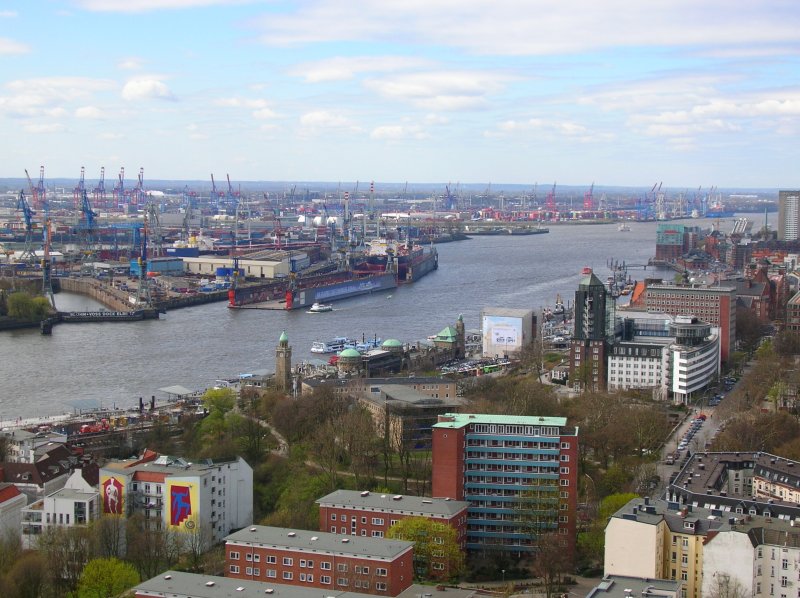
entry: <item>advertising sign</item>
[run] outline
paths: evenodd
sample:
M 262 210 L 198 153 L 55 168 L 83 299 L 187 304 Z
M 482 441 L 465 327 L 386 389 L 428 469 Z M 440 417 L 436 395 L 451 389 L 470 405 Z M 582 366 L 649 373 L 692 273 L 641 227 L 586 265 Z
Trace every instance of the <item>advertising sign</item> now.
M 483 334 L 485 338 L 489 339 L 489 343 L 497 347 L 502 347 L 512 351 L 522 346 L 522 319 L 517 317 L 497 316 L 484 316 L 483 325 Z
M 114 514 L 119 515 L 123 514 L 124 498 L 125 487 L 124 478 L 120 478 L 104 475 L 100 481 L 103 510 L 104 514 Z
M 174 528 L 179 528 L 192 529 L 196 526 L 197 522 L 199 507 L 199 498 L 197 484 L 186 481 L 175 481 L 167 480 L 167 489 L 166 520 L 168 526 Z

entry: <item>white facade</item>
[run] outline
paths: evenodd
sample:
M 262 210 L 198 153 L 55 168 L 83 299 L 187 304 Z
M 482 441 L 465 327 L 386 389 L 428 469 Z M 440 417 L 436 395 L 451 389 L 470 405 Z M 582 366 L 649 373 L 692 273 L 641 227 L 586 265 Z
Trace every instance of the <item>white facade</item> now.
M 622 343 L 612 348 L 608 358 L 608 390 L 647 389 L 657 389 L 660 395 L 666 397 L 669 386 L 670 368 L 670 353 L 667 346 L 656 347 L 649 338 L 649 342 L 643 344 L 638 348 L 635 343 Z
M 609 521 L 605 531 L 605 547 L 604 574 L 648 578 L 662 578 L 663 544 L 663 531 L 666 526 L 662 521 L 655 523 L 612 517 Z
M 746 531 L 729 529 L 720 531 L 715 535 L 709 537 L 703 551 L 703 582 L 702 591 L 704 596 L 710 596 L 712 591 L 719 583 L 719 577 L 726 574 L 732 582 L 738 582 L 748 595 L 755 595 L 755 573 L 754 560 L 756 552 Z
M 239 259 L 239 267 L 247 277 L 269 279 L 289 276 L 290 271 L 290 264 L 286 261 L 274 261 Z M 231 257 L 203 256 L 200 257 L 183 257 L 184 267 L 188 273 L 202 275 L 215 275 L 217 268 L 232 268 Z
M 707 343 L 699 346 L 689 347 L 674 344 L 670 347 L 672 367 L 672 381 L 671 388 L 675 402 L 687 402 L 691 394 L 704 388 L 718 375 L 720 368 L 719 334 L 713 334 Z
M 14 488 L 10 483 L 4 488 L 0 488 L 0 515 L 0 539 L 4 539 L 9 533 L 18 534 L 22 520 L 22 511 L 25 507 L 27 503 L 27 497 Z
M 191 532 L 198 529 L 210 536 L 209 541 L 218 542 L 234 530 L 252 524 L 253 508 L 253 469 L 242 459 L 221 462 L 191 463 L 168 457 L 136 463 L 124 462 L 110 463 L 100 470 L 100 494 L 104 512 L 128 514 L 140 513 L 157 528 Z

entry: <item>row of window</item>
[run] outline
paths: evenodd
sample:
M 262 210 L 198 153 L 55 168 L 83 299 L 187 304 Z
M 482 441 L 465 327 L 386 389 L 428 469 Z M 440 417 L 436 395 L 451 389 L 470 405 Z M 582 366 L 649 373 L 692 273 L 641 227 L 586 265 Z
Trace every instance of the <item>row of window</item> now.
M 537 436 L 559 436 L 559 427 L 555 426 L 542 426 L 542 427 L 518 425 L 486 424 L 474 424 L 471 429 L 475 433 L 484 433 L 514 435 Z
M 342 514 L 338 517 L 336 513 L 331 513 L 330 519 L 333 521 L 337 521 L 338 518 L 343 522 L 347 522 L 348 518 L 347 514 Z M 382 518 L 374 517 L 370 519 L 372 525 L 377 525 L 381 526 L 385 525 L 385 520 Z M 355 516 L 351 516 L 351 521 L 354 525 L 359 518 Z M 363 516 L 361 518 L 361 524 L 367 524 L 367 517 Z M 399 521 L 394 519 L 390 520 L 390 525 L 394 525 Z
M 314 583 L 314 575 L 309 573 L 299 573 L 299 582 Z M 354 581 L 354 588 L 370 589 L 370 581 L 358 579 Z M 245 575 L 255 577 L 260 577 L 260 568 L 245 567 Z M 277 571 L 273 569 L 266 569 L 265 576 L 269 579 L 277 579 Z M 331 584 L 332 580 L 331 576 L 323 575 L 320 578 L 320 583 L 326 585 Z M 343 577 L 337 577 L 337 586 L 348 586 L 349 580 Z M 282 579 L 288 581 L 293 581 L 293 572 L 284 571 L 282 575 Z M 377 591 L 385 591 L 388 585 L 384 582 L 376 582 L 375 586 Z M 237 565 L 230 565 L 230 572 L 233 574 L 240 574 L 240 567 Z M 436 563 L 433 567 L 436 568 Z
M 245 553 L 245 560 L 249 562 L 260 562 L 260 553 Z M 314 569 L 314 560 L 299 559 L 299 566 L 302 568 Z M 369 574 L 370 570 L 369 566 L 355 565 L 354 568 L 355 573 L 365 574 Z M 264 561 L 268 564 L 277 564 L 277 557 L 273 555 L 266 555 Z M 336 570 L 339 572 L 347 572 L 350 566 L 346 563 L 338 563 Z M 322 560 L 319 564 L 321 570 L 331 570 L 331 562 Z M 282 557 L 282 564 L 285 566 L 293 566 L 294 559 L 290 557 Z M 240 560 L 240 552 L 232 550 L 229 554 L 229 560 Z M 386 568 L 376 568 L 375 573 L 379 576 L 385 576 L 389 573 Z M 287 573 L 292 574 L 289 572 L 284 572 L 284 579 L 291 579 L 291 577 L 286 577 Z M 268 569 L 267 571 L 273 571 Z

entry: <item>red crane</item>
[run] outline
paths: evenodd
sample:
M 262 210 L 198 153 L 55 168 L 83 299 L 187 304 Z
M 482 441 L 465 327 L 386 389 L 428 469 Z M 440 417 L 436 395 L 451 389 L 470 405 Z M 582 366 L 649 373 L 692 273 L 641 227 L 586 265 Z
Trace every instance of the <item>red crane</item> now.
M 555 182 L 550 192 L 547 194 L 545 202 L 545 209 L 553 215 L 555 215 L 557 210 L 556 209 L 555 196 L 556 184 Z
M 124 197 L 125 193 L 124 186 L 124 167 L 122 167 L 118 176 L 118 183 L 114 186 L 113 191 L 113 197 L 118 208 L 124 205 Z
M 593 181 L 589 190 L 584 194 L 583 209 L 585 211 L 594 211 L 593 189 L 594 183 Z
M 104 167 L 101 167 L 100 178 L 97 185 L 93 190 L 93 201 L 95 206 L 102 206 L 107 208 L 106 202 L 105 177 L 105 171 Z

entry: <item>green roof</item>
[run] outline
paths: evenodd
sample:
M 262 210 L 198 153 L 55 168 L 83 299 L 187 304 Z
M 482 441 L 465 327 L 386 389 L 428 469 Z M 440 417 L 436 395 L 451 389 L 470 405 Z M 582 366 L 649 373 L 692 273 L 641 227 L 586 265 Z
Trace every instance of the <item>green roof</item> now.
M 434 340 L 441 342 L 454 342 L 457 337 L 457 332 L 452 326 L 448 326 L 437 334 Z
M 360 357 L 361 355 L 357 349 L 349 348 L 344 350 L 339 353 L 339 357 L 348 358 Z
M 451 413 L 440 416 L 442 418 L 452 419 L 452 421 L 440 421 L 432 426 L 436 428 L 447 428 L 458 429 L 472 423 L 489 424 L 504 424 L 534 426 L 565 426 L 567 421 L 564 417 L 517 416 L 509 415 L 477 414 L 459 413 Z
M 288 342 L 288 337 L 285 331 L 283 331 L 279 338 L 279 342 Z
M 381 346 L 384 347 L 388 348 L 397 347 L 402 347 L 403 345 L 404 344 L 400 341 L 396 339 L 387 339 L 387 340 L 383 342 Z

